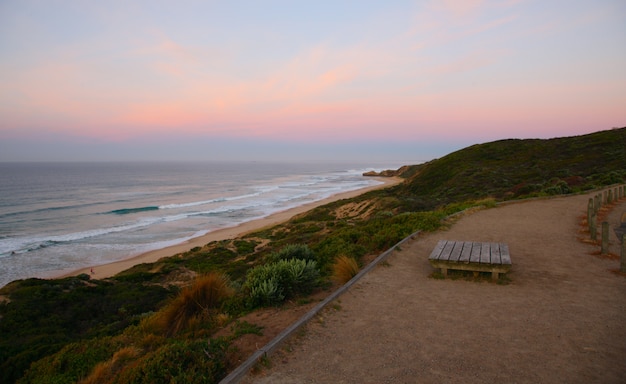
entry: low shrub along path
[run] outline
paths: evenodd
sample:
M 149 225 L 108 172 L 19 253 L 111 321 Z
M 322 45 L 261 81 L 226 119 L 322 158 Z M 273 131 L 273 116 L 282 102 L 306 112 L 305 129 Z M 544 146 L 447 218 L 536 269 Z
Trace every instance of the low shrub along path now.
M 377 267 L 306 326 L 306 330 L 271 357 L 269 367 L 249 374 L 242 382 L 249 383 L 473 383 L 498 382 L 533 383 L 623 383 L 626 375 L 626 276 L 619 273 L 619 258 L 599 256 L 599 246 L 583 240 L 589 237 L 581 223 L 585 216 L 589 194 L 509 204 L 464 215 L 446 230 L 420 235 L 389 257 L 388 262 Z M 507 284 L 495 284 L 486 279 L 461 278 L 435 279 L 427 257 L 440 239 L 497 242 L 509 243 L 513 267 Z M 626 208 L 623 200 L 611 210 L 607 219 L 613 226 L 619 224 L 619 216 Z M 619 243 L 612 232 L 611 252 L 619 256 Z

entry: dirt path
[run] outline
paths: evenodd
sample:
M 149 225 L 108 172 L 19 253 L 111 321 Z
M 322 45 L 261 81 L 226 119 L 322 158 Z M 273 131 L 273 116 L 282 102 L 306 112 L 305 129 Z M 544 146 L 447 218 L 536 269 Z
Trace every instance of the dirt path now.
M 244 378 L 243 383 L 480 383 L 491 382 L 524 383 L 623 383 L 626 379 L 626 276 L 618 274 L 619 260 L 597 257 L 599 247 L 581 241 L 581 221 L 585 214 L 589 194 L 512 204 L 473 213 L 460 218 L 450 229 L 420 236 L 391 255 L 387 263 L 376 268 L 307 326 L 305 332 L 271 358 L 271 367 Z M 439 239 L 505 242 L 509 244 L 513 266 L 508 285 L 453 279 L 440 280 L 429 277 L 433 270 L 426 259 Z M 607 220 L 613 225 L 618 223 L 621 212 L 626 210 L 626 203 L 623 199 L 611 212 Z M 619 243 L 612 232 L 611 251 L 619 256 Z

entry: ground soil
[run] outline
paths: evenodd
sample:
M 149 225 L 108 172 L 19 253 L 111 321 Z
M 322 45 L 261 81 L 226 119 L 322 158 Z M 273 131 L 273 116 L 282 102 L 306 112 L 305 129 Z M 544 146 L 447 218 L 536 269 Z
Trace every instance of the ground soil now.
M 504 205 L 463 215 L 445 230 L 420 235 L 404 245 L 337 300 L 328 306 L 295 337 L 287 341 L 282 349 L 271 356 L 266 366 L 256 369 L 244 379 L 244 383 L 474 383 L 497 382 L 520 383 L 626 383 L 626 275 L 619 273 L 620 244 L 611 228 L 611 256 L 599 255 L 599 245 L 591 242 L 585 225 L 588 194 Z M 428 262 L 429 255 L 439 239 L 502 242 L 509 244 L 513 267 L 508 276 L 499 283 L 490 282 L 489 276 L 474 278 L 471 273 L 439 280 Z M 264 317 L 277 325 L 280 316 L 287 325 L 303 308 L 296 310 L 271 310 L 253 315 L 261 325 Z M 613 228 L 618 225 L 620 216 L 626 209 L 626 200 L 602 212 Z M 277 330 L 270 327 L 264 337 L 268 338 Z

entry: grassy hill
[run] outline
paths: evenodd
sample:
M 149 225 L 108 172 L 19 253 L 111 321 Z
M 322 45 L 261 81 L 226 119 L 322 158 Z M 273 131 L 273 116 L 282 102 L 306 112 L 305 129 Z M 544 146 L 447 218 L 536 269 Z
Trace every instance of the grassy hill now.
M 603 185 L 621 182 L 624 178 L 626 166 L 626 127 L 586 135 L 545 140 L 535 139 L 520 140 L 512 139 L 474 145 L 425 164 L 411 167 L 407 172 L 413 173 L 406 182 L 395 191 L 400 198 L 414 201 L 421 200 L 425 207 L 430 208 L 438 204 L 492 196 L 498 200 L 541 195 L 567 193 L 590 189 Z
M 13 282 L 0 290 L 0 371 L 0 382 L 76 382 L 82 379 L 90 383 L 137 382 L 218 382 L 233 366 L 234 356 L 247 353 L 232 347 L 242 335 L 263 333 L 263 325 L 239 321 L 243 316 L 263 306 L 281 306 L 286 300 L 306 302 L 308 294 L 328 292 L 336 287 L 340 262 L 351 261 L 357 268 L 414 231 L 436 230 L 447 215 L 469 207 L 490 205 L 499 200 L 572 193 L 626 181 L 626 127 L 581 136 L 543 140 L 504 140 L 472 146 L 424 164 L 403 167 L 395 173 L 406 180 L 400 185 L 318 207 L 283 224 L 237 239 L 215 242 L 153 263 L 136 266 L 108 280 L 90 280 L 88 275 L 56 280 L 31 279 Z

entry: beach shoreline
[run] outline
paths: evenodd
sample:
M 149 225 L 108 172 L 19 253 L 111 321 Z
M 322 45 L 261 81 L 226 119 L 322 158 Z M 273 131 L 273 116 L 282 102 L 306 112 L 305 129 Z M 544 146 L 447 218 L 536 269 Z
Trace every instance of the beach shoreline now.
M 85 274 L 97 279 L 109 278 L 138 264 L 155 262 L 164 257 L 172 256 L 209 243 L 215 241 L 239 238 L 249 233 L 283 223 L 295 216 L 309 211 L 317 207 L 339 200 L 355 197 L 367 192 L 392 186 L 401 183 L 404 179 L 397 177 L 373 177 L 383 183 L 376 185 L 336 194 L 324 199 L 275 213 L 263 218 L 243 223 L 236 226 L 218 229 L 178 244 L 142 253 L 123 260 L 71 270 L 51 272 L 49 278 L 61 278 Z

